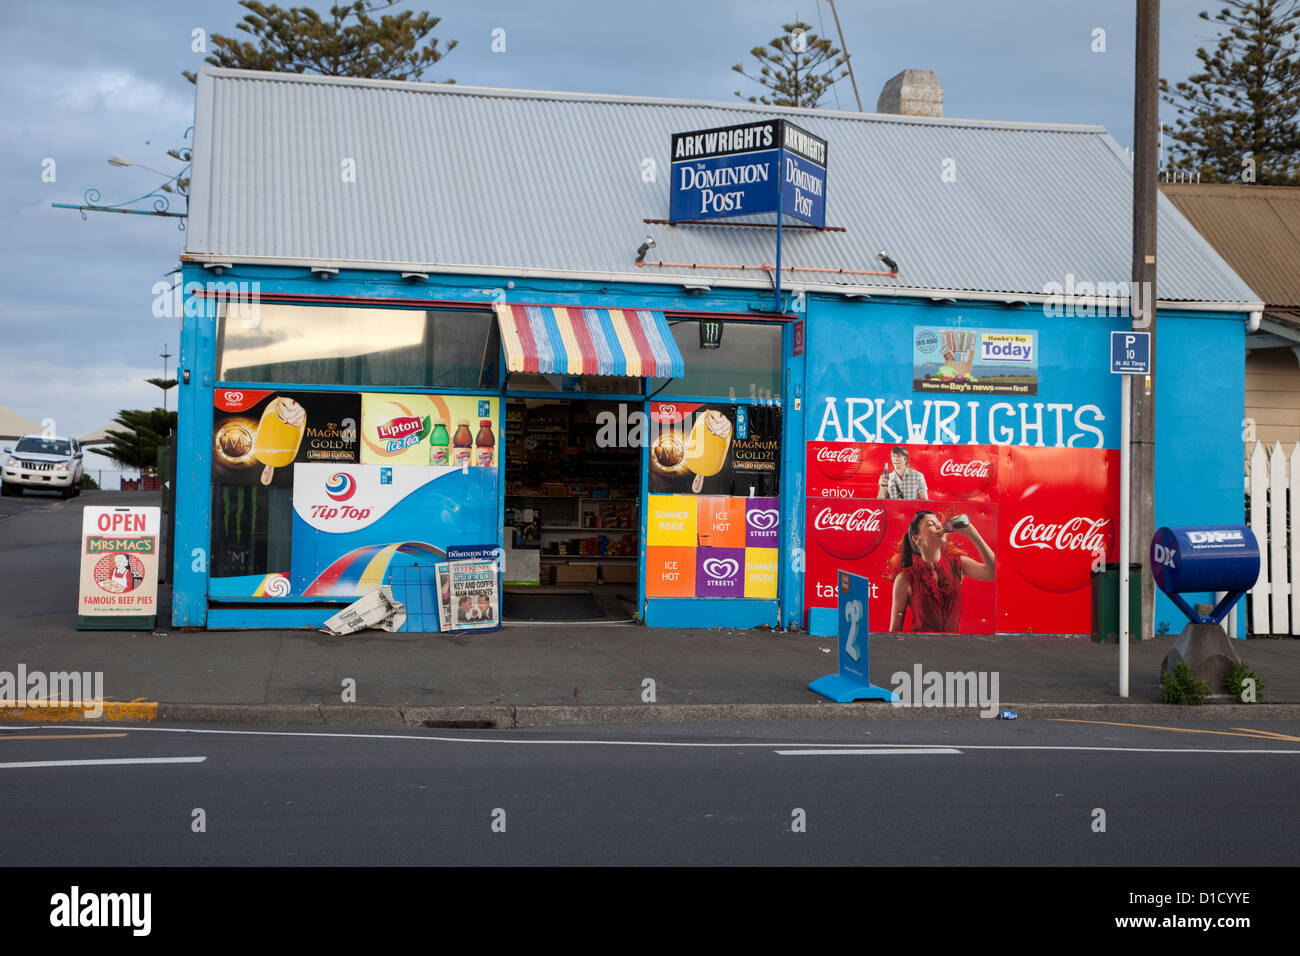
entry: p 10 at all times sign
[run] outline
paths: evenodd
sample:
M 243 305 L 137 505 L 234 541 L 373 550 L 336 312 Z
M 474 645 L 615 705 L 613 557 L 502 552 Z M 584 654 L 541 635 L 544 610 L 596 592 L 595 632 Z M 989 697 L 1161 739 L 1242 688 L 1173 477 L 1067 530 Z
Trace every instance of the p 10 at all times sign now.
M 1090 629 L 1090 587 L 1093 570 L 1117 559 L 1119 451 L 1095 448 L 811 442 L 807 446 L 805 607 L 835 607 L 837 571 L 846 570 L 869 578 L 874 598 L 868 612 L 872 632 L 934 630 L 962 633 L 1088 633 Z M 903 568 L 922 551 L 929 560 L 927 579 Z M 934 600 L 898 602 L 899 591 L 910 597 L 912 587 L 923 587 Z M 992 563 L 992 580 L 981 580 L 980 566 Z M 930 605 L 947 610 L 946 618 L 926 612 Z

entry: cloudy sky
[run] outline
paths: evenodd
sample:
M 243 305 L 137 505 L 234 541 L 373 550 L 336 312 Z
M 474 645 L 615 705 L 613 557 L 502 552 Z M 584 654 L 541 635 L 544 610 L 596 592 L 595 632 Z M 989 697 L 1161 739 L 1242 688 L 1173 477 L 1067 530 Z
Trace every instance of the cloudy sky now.
M 97 187 L 108 204 L 147 194 L 162 178 L 139 168 L 111 168 L 105 158 L 112 155 L 172 172 L 178 165 L 166 156 L 192 123 L 194 88 L 180 73 L 201 66 L 203 54 L 192 52 L 192 30 L 231 35 L 244 12 L 234 0 L 46 0 L 6 4 L 0 34 L 0 191 L 9 224 L 0 261 L 0 404 L 37 421 L 52 416 L 60 432 L 81 435 L 108 423 L 120 408 L 156 407 L 162 393 L 142 380 L 163 375 L 162 351 L 177 351 L 177 320 L 152 317 L 153 286 L 175 266 L 184 239 L 173 220 L 51 209 L 50 202 L 80 202 L 85 189 Z M 871 112 L 883 82 L 904 68 L 933 69 L 943 84 L 947 117 L 1103 124 L 1126 146 L 1132 140 L 1133 0 L 1094 0 L 1086 4 L 1049 0 L 840 0 L 839 14 L 864 106 Z M 735 101 L 734 90 L 760 91 L 730 68 L 797 18 L 834 40 L 835 30 L 827 0 L 658 0 L 651 2 L 484 0 L 432 3 L 409 0 L 401 8 L 428 9 L 444 18 L 434 35 L 459 46 L 424 77 L 477 85 Z M 1207 0 L 1166 0 L 1162 5 L 1160 73 L 1174 82 L 1195 71 L 1197 46 L 1213 46 L 1215 26 L 1196 15 L 1217 6 Z M 829 108 L 855 108 L 847 78 L 822 102 Z M 505 29 L 506 52 L 492 53 L 492 31 Z M 1095 29 L 1105 30 L 1105 53 L 1093 52 Z

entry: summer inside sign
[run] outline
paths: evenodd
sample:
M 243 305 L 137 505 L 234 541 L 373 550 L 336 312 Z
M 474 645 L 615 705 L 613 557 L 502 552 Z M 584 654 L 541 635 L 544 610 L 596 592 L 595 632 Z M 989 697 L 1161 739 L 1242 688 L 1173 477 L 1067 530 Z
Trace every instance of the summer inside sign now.
M 746 598 L 775 599 L 779 550 L 779 499 L 770 497 L 649 495 L 647 518 L 646 592 L 648 597 Z

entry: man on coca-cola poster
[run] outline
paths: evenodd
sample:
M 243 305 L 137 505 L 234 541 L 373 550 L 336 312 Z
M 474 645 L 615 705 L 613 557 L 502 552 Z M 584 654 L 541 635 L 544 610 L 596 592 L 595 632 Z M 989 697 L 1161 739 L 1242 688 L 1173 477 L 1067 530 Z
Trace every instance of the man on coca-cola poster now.
M 883 471 L 879 479 L 879 498 L 901 500 L 929 500 L 929 494 L 924 475 L 916 469 L 910 468 L 910 457 L 907 449 L 902 446 L 896 446 L 891 450 L 890 457 L 893 467 L 892 475 L 887 469 Z
M 956 633 L 960 626 L 963 582 L 968 578 L 975 581 L 993 581 L 995 577 L 995 555 L 966 514 L 957 515 L 944 525 L 934 511 L 918 510 L 907 527 L 899 545 L 898 572 L 894 579 L 890 625 L 890 632 L 902 632 L 910 612 L 910 631 Z M 980 556 L 980 562 L 963 554 L 955 544 L 949 542 L 949 535 L 954 532 L 964 534 L 974 545 Z

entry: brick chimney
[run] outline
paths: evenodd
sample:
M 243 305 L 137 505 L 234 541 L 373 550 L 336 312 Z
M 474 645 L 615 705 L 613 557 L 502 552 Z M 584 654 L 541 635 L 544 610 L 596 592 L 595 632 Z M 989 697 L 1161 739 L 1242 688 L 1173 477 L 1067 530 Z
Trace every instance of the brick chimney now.
M 908 69 L 900 72 L 885 83 L 877 102 L 876 112 L 881 113 L 929 117 L 943 117 L 943 91 L 934 71 Z

